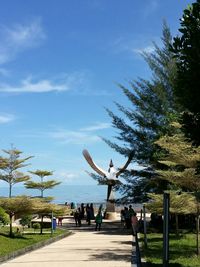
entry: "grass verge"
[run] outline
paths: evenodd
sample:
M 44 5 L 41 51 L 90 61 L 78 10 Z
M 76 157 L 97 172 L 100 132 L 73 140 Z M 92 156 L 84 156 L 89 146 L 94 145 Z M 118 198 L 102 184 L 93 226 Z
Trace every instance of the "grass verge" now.
M 174 267 L 200 267 L 200 255 L 198 258 L 195 253 L 196 249 L 196 234 L 182 234 L 177 238 L 174 234 L 170 234 L 169 241 L 169 266 Z M 143 266 L 154 267 L 159 267 L 163 266 L 162 264 L 163 248 L 163 239 L 162 234 L 152 233 L 147 235 L 148 245 L 146 249 L 142 245 L 142 252 L 141 254 L 143 258 L 145 258 L 146 262 Z M 143 242 L 143 238 L 142 233 L 139 242 Z
M 22 234 L 23 233 L 15 233 L 15 236 L 11 238 L 9 236 L 9 228 L 7 227 L 1 227 L 0 230 L 0 258 L 7 255 L 11 253 L 30 246 L 52 238 L 52 236 L 49 229 L 44 229 L 44 233 L 42 235 L 35 231 L 31 229 Z M 67 232 L 66 230 L 59 229 L 55 229 L 57 230 L 53 233 L 53 237 L 55 237 L 63 234 Z

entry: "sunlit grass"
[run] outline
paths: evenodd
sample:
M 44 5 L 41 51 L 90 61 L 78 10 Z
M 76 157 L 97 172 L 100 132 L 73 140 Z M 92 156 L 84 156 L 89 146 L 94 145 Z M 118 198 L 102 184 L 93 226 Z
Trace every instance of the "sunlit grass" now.
M 35 234 L 33 229 L 26 229 L 25 233 L 17 233 L 15 227 L 14 230 L 15 234 L 14 237 L 10 238 L 9 235 L 9 228 L 7 227 L 1 227 L 0 230 L 0 257 L 4 256 L 12 252 L 26 247 L 34 244 L 51 238 L 52 236 L 50 230 L 51 229 L 45 229 L 44 228 L 42 236 L 39 232 L 40 231 L 36 229 Z M 65 232 L 67 230 L 57 229 L 56 230 L 53 234 L 53 237 L 60 235 Z
M 196 235 L 194 234 L 185 234 L 179 235 L 181 236 L 177 238 L 174 234 L 170 234 L 169 256 L 169 260 L 170 266 L 185 267 L 199 267 L 200 265 L 200 255 L 198 258 L 196 255 Z M 154 234 L 148 234 L 147 237 L 148 244 L 148 248 L 146 250 L 143 246 L 142 251 L 142 255 L 145 259 L 147 263 L 146 265 L 149 266 L 162 266 L 163 248 L 163 239 L 162 234 L 152 233 Z M 141 234 L 141 239 L 143 243 L 143 237 Z

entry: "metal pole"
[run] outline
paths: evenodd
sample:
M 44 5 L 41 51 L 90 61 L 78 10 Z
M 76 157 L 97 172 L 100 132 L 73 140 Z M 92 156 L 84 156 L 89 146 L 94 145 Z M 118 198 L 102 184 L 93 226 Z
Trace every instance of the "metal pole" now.
M 169 205 L 170 197 L 169 193 L 164 193 L 163 206 L 164 215 L 163 228 L 163 267 L 168 267 L 169 265 Z
M 146 215 L 146 208 L 144 204 L 143 206 L 143 211 L 144 225 L 144 245 L 146 249 L 147 247 L 147 230 Z
M 53 235 L 53 210 L 51 213 L 51 235 Z

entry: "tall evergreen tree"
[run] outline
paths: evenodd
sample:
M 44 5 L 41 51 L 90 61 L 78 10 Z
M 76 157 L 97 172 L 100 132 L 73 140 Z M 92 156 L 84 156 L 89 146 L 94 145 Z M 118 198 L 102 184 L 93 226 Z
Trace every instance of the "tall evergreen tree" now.
M 175 86 L 175 94 L 179 103 L 183 106 L 184 112 L 182 118 L 183 127 L 187 136 L 192 140 L 195 145 L 200 145 L 200 78 L 199 80 L 200 74 L 200 0 L 197 1 L 184 10 L 183 15 L 180 21 L 181 26 L 179 30 L 181 36 L 177 36 L 174 40 L 172 50 L 174 54 L 176 59 L 177 69 L 177 74 Z
M 15 148 L 11 147 L 11 149 L 9 150 L 3 150 L 4 153 L 7 154 L 7 157 L 4 157 L 0 156 L 0 180 L 2 180 L 8 183 L 9 185 L 9 197 L 13 196 L 12 195 L 12 188 L 14 184 L 22 182 L 25 182 L 30 179 L 30 177 L 22 172 L 21 172 L 17 170 L 26 166 L 28 165 L 24 163 L 31 158 L 33 158 L 30 156 L 25 158 L 21 158 L 21 154 L 23 153 Z
M 154 52 L 149 54 L 144 52 L 143 56 L 152 72 L 152 76 L 151 80 L 146 80 L 141 78 L 135 81 L 130 82 L 130 89 L 120 84 L 122 91 L 131 103 L 132 107 L 128 108 L 116 103 L 118 109 L 121 113 L 123 117 L 118 116 L 108 109 L 107 111 L 112 120 L 113 127 L 118 130 L 118 135 L 116 136 L 117 142 L 113 142 L 104 138 L 105 142 L 122 155 L 128 156 L 132 150 L 134 152 L 134 156 L 133 160 L 144 167 L 137 170 L 127 171 L 124 177 L 127 183 L 120 187 L 126 201 L 143 201 L 146 197 L 146 192 L 151 191 L 161 191 L 160 184 L 153 180 L 155 165 L 157 164 L 156 157 L 160 152 L 157 146 L 154 142 L 161 136 L 165 134 L 171 130 L 169 123 L 177 116 L 176 112 L 177 108 L 174 102 L 173 91 L 174 82 L 176 75 L 176 68 L 174 59 L 170 48 L 172 44 L 172 39 L 169 28 L 164 22 L 162 39 L 163 45 L 160 49 L 154 42 Z

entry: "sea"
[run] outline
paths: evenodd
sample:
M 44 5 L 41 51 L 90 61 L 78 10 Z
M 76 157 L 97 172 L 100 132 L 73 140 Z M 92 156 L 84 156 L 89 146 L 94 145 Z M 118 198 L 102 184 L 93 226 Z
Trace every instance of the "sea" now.
M 57 204 L 72 203 L 70 202 L 79 203 L 104 203 L 106 202 L 107 192 L 107 186 L 103 185 L 59 185 L 55 187 L 55 188 L 47 190 L 44 191 L 44 197 L 46 197 L 50 196 L 54 198 L 52 202 Z M 12 196 L 25 195 L 35 196 L 39 196 L 40 195 L 40 191 L 39 190 L 27 189 L 26 188 L 22 186 L 14 185 L 12 191 Z M 8 195 L 8 187 L 0 185 L 0 197 L 7 197 Z M 119 199 L 120 195 L 118 192 L 115 192 L 115 197 Z

